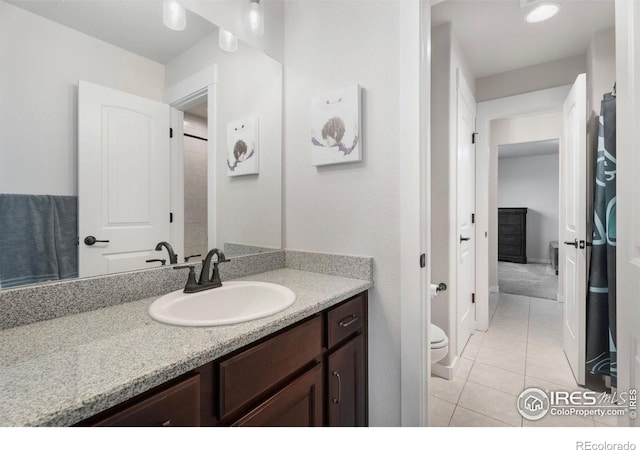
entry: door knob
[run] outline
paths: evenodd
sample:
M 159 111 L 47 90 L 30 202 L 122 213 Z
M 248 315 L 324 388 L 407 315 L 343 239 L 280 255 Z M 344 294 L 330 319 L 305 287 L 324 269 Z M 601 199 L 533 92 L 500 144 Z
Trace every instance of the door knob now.
M 109 243 L 109 240 L 98 240 L 93 236 L 87 236 L 86 238 L 85 236 L 84 242 L 86 245 L 91 246 L 95 244 L 96 243 Z
M 573 241 L 565 241 L 564 244 L 571 246 L 575 246 L 573 247 L 578 248 L 578 240 L 576 239 Z
M 468 241 L 472 238 L 468 237 L 463 237 L 461 234 L 460 236 L 460 242 L 467 241 Z

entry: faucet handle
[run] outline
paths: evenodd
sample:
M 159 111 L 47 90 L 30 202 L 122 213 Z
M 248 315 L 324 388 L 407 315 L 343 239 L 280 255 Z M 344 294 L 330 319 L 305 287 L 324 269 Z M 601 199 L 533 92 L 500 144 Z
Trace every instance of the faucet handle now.
M 184 293 L 191 293 L 197 291 L 198 284 L 196 280 L 195 269 L 195 265 L 181 265 L 179 266 L 173 266 L 174 270 L 189 269 L 188 279 L 184 289 Z
M 196 255 L 192 255 L 184 257 L 184 261 L 185 263 L 189 261 L 189 259 L 197 257 L 199 257 L 202 255 L 200 254 L 194 254 Z
M 146 263 L 159 262 L 160 262 L 163 267 L 166 263 L 166 259 L 150 259 L 145 261 Z

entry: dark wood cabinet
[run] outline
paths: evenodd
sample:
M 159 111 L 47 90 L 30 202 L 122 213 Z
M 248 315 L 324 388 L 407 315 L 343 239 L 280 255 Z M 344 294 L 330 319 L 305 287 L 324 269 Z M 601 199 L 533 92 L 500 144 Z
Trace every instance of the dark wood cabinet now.
M 365 373 L 364 337 L 359 335 L 328 356 L 327 372 L 328 386 L 328 426 L 346 426 L 350 427 L 366 425 Z
M 99 418 L 91 425 L 99 427 L 146 427 L 169 426 L 200 426 L 200 380 L 199 375 L 196 374 L 169 387 L 164 388 L 140 401 L 135 401 L 123 406 L 118 412 Z
M 363 426 L 368 425 L 367 330 L 367 292 L 363 292 L 333 307 L 312 316 L 142 394 L 78 424 L 82 426 Z
M 498 260 L 501 261 L 527 264 L 526 239 L 526 224 L 527 208 L 499 208 L 498 213 Z
M 250 426 L 254 427 L 263 426 L 275 427 L 279 426 L 294 427 L 323 426 L 323 383 L 322 364 L 318 363 L 317 365 L 287 385 L 264 402 L 234 423 L 233 426 Z

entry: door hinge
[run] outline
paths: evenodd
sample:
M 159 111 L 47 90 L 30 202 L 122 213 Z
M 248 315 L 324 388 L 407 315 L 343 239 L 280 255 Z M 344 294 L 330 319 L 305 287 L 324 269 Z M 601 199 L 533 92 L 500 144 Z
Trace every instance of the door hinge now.
M 475 215 L 476 214 L 472 213 L 471 218 L 471 223 L 474 224 L 475 224 Z
M 169 215 L 170 223 L 173 223 L 173 214 L 171 211 Z
M 472 303 L 475 304 L 475 293 L 472 293 Z
M 420 266 L 421 268 L 425 268 L 426 266 L 426 253 L 425 255 L 424 253 L 420 255 Z
M 172 138 L 173 138 L 173 128 L 170 127 L 169 137 Z
M 477 132 L 473 132 L 472 135 L 472 144 L 475 144 L 476 142 L 476 137 L 478 133 Z

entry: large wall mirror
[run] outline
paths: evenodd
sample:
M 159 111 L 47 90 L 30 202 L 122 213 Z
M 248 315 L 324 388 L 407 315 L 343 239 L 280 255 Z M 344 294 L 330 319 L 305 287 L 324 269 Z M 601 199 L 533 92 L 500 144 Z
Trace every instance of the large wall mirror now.
M 231 257 L 281 248 L 282 64 L 256 49 L 219 30 L 215 24 L 187 10 L 185 28 L 180 31 L 168 28 L 161 1 L 128 1 L 0 0 L 0 290 L 36 283 L 144 269 L 203 258 L 209 249 L 218 247 Z

